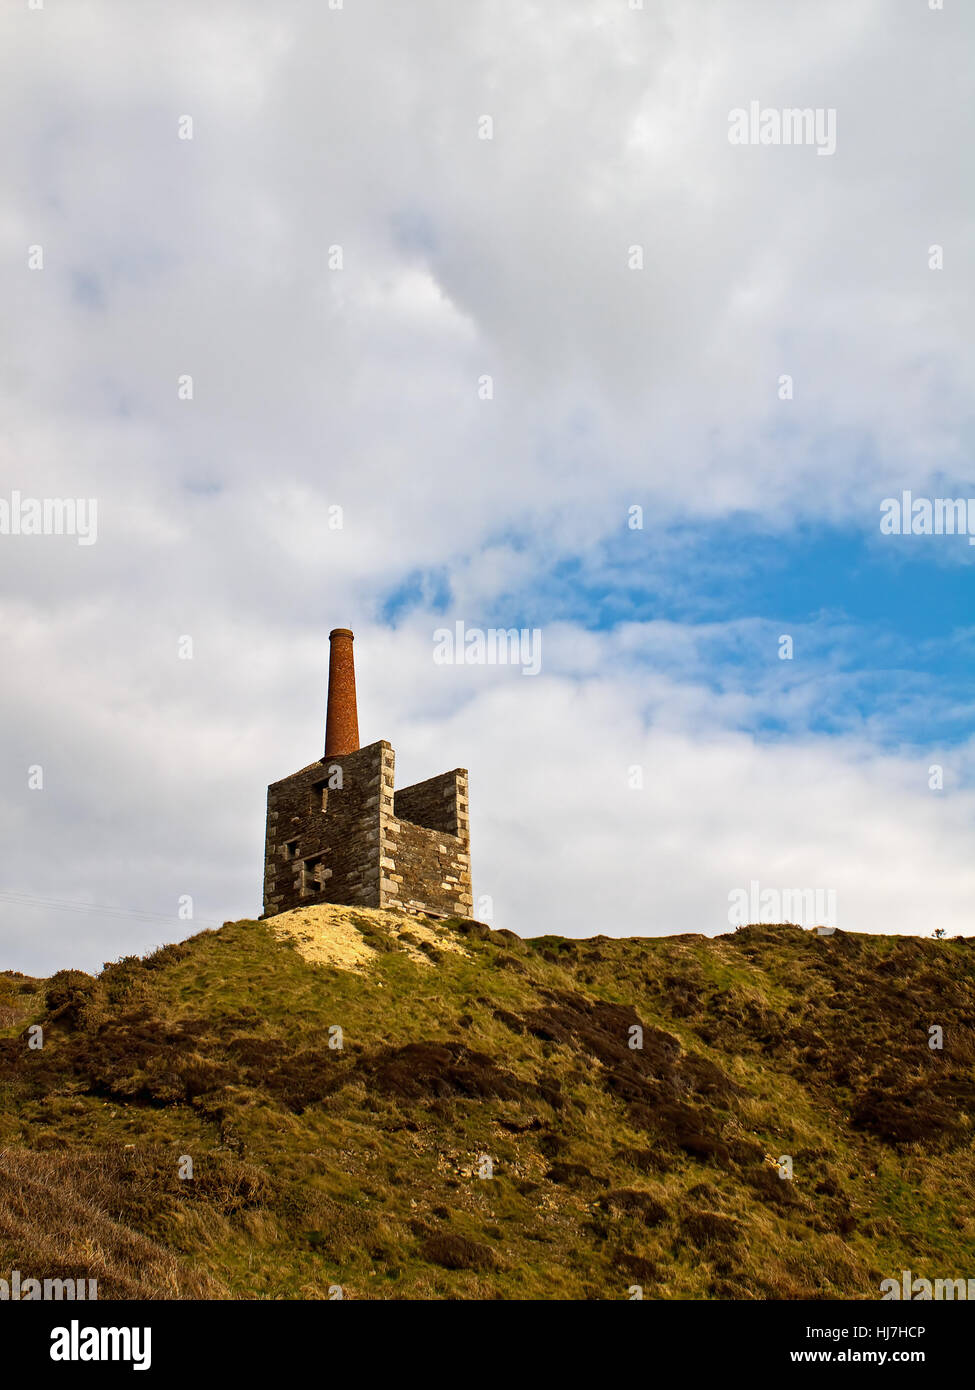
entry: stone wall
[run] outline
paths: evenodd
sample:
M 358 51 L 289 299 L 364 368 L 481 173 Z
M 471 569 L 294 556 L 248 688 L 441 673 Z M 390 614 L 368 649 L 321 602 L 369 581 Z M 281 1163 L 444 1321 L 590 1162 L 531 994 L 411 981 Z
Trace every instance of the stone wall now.
M 394 792 L 395 756 L 391 750 L 385 760 L 381 818 L 382 857 L 381 905 L 431 911 L 447 915 L 470 916 L 473 909 L 469 847 L 468 773 L 460 768 Z
M 457 769 L 394 792 L 395 756 L 389 742 L 380 741 L 355 752 L 317 762 L 268 787 L 264 917 L 319 902 L 428 911 L 445 915 L 469 916 L 473 909 L 470 865 L 468 783 L 466 770 Z M 335 786 L 337 769 L 341 769 L 341 787 Z
M 430 911 L 449 916 L 470 917 L 473 908 L 471 892 L 470 863 L 466 842 L 455 836 L 421 827 L 405 820 L 392 819 L 387 825 L 381 884 L 383 906 Z
M 264 907 L 265 917 L 315 902 L 326 902 L 380 907 L 380 792 L 383 752 L 393 753 L 388 743 L 379 742 L 348 754 L 315 763 L 268 787 Z M 332 785 L 339 780 L 334 769 L 341 770 L 341 787 Z
M 394 815 L 415 825 L 461 837 L 462 828 L 466 833 L 468 820 L 467 773 L 462 768 L 451 771 L 399 790 L 394 793 Z

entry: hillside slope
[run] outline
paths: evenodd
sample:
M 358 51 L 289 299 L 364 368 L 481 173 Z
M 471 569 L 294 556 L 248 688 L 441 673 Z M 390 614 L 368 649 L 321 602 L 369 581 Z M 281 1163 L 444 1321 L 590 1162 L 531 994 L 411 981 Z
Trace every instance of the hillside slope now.
M 338 1284 L 347 1298 L 625 1298 L 636 1284 L 648 1299 L 878 1298 L 880 1280 L 906 1269 L 931 1278 L 975 1276 L 975 938 L 940 941 L 842 934 L 822 938 L 790 926 L 749 927 L 722 937 L 524 939 L 468 921 L 434 925 L 395 913 L 321 907 L 260 923 L 245 920 L 107 967 L 97 978 L 66 970 L 46 981 L 0 973 L 0 1272 L 99 1278 L 99 1297 L 324 1298 Z M 44 1048 L 27 1047 L 31 1023 L 43 1025 Z M 930 1026 L 943 1028 L 943 1049 L 929 1048 Z M 789 1156 L 794 1178 L 783 1180 L 774 1164 Z

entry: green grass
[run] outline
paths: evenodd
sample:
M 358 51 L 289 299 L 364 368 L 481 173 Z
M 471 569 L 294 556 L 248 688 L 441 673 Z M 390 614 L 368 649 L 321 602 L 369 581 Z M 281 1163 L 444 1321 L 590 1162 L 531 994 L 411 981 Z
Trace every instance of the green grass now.
M 362 913 L 357 924 L 378 954 L 362 972 L 310 964 L 265 923 L 235 922 L 145 958 L 113 963 L 97 979 L 66 971 L 46 982 L 0 973 L 0 1269 L 98 1272 L 101 1296 L 326 1298 L 335 1284 L 352 1298 L 624 1298 L 634 1282 L 656 1298 L 878 1298 L 880 1279 L 905 1268 L 936 1278 L 974 1275 L 975 1228 L 967 1195 L 975 1184 L 975 944 L 847 935 L 818 939 L 793 927 L 753 927 L 719 938 L 526 940 L 455 922 L 437 928 L 464 949 L 441 951 L 435 966 L 413 961 L 378 916 Z M 795 1180 L 782 1183 L 765 1159 L 791 1155 Z M 929 1023 L 945 1027 L 944 1051 L 927 1048 Z M 44 1026 L 44 1049 L 27 1048 L 29 1024 Z M 643 1050 L 628 1047 L 633 1022 L 644 1027 Z M 342 1050 L 328 1047 L 333 1026 L 343 1029 Z M 193 1160 L 193 1179 L 178 1177 L 185 1156 Z M 486 1153 L 494 1176 L 477 1175 Z

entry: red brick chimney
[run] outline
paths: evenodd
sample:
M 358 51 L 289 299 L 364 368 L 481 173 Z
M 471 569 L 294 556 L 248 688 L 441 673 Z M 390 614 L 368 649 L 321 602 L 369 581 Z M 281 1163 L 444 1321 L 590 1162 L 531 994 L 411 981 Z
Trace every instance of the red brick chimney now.
M 359 741 L 353 651 L 353 632 L 347 629 L 335 629 L 329 634 L 330 652 L 325 746 L 324 757 L 339 756 L 356 751 L 359 747 Z

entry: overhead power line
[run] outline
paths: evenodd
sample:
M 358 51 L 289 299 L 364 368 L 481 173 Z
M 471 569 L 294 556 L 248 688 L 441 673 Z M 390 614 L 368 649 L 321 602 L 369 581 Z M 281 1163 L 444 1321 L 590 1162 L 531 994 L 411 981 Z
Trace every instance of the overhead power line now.
M 170 923 L 187 923 L 203 927 L 218 927 L 223 924 L 215 919 L 193 918 L 180 918 L 176 913 L 166 914 L 102 904 L 42 897 L 28 894 L 0 891 L 0 901 L 20 906 L 97 915 L 119 919 Z

